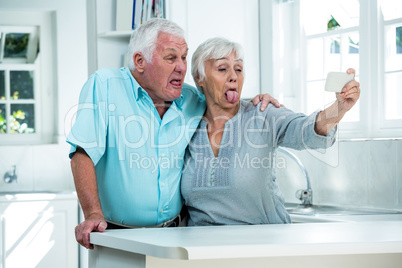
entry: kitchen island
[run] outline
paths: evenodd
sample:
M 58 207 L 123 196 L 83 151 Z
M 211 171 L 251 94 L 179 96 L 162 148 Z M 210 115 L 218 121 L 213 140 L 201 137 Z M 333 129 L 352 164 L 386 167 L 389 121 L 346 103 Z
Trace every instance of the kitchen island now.
M 402 221 L 374 221 L 372 222 L 351 222 L 263 225 L 229 226 L 168 228 L 147 228 L 127 230 L 108 230 L 103 233 L 91 233 L 90 238 L 91 243 L 95 245 L 95 249 L 90 251 L 89 260 L 89 267 L 117 267 L 121 268 L 132 267 L 268 267 L 326 267 L 402 267 Z

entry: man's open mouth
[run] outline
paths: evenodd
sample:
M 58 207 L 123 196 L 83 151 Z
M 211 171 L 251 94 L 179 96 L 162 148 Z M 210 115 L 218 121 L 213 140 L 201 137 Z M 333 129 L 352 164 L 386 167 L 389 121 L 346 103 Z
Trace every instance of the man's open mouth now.
M 180 79 L 172 79 L 171 81 L 170 79 L 170 84 L 175 87 L 180 87 L 181 89 L 183 82 L 182 84 L 182 80 Z

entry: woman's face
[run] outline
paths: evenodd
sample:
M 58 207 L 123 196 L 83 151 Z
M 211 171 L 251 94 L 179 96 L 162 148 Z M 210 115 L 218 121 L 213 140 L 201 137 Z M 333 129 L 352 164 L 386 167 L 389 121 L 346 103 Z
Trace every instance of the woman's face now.
M 231 54 L 223 58 L 217 59 L 212 59 L 205 62 L 205 71 L 206 77 L 203 81 L 199 81 L 198 84 L 203 87 L 208 106 L 215 105 L 224 109 L 236 107 L 239 102 L 244 80 L 243 69 L 243 61 L 236 59 L 236 55 L 233 51 Z

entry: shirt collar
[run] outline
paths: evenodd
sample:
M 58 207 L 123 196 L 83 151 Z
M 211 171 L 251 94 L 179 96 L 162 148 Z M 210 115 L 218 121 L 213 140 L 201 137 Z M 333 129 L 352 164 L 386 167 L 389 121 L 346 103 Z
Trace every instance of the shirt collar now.
M 141 96 L 143 90 L 142 88 L 136 80 L 132 74 L 129 68 L 127 67 L 123 68 L 125 69 L 126 73 L 130 78 L 132 82 L 133 88 L 133 92 L 134 98 L 138 101 Z
M 183 103 L 184 99 L 184 97 L 182 93 L 181 94 L 176 100 L 175 98 L 174 102 L 175 102 L 177 107 L 182 108 Z

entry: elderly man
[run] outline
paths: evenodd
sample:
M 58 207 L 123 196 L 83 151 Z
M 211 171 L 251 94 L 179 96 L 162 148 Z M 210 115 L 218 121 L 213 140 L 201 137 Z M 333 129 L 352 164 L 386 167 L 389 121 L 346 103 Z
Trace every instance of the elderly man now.
M 82 89 L 79 108 L 75 123 L 66 141 L 72 145 L 70 153 L 71 165 L 78 197 L 86 219 L 76 227 L 76 238 L 79 243 L 87 248 L 94 248 L 89 242 L 89 232 L 94 231 L 103 231 L 108 227 L 120 228 L 131 227 L 175 226 L 180 224 L 182 205 L 180 190 L 180 179 L 183 166 L 183 158 L 185 150 L 205 110 L 205 98 L 193 87 L 183 84 L 187 68 L 186 58 L 188 49 L 182 29 L 172 22 L 164 19 L 152 19 L 134 31 L 129 44 L 129 68 L 99 70 L 91 76 Z M 254 98 L 256 103 L 263 99 L 263 109 L 271 102 L 279 106 L 278 102 L 267 95 Z

